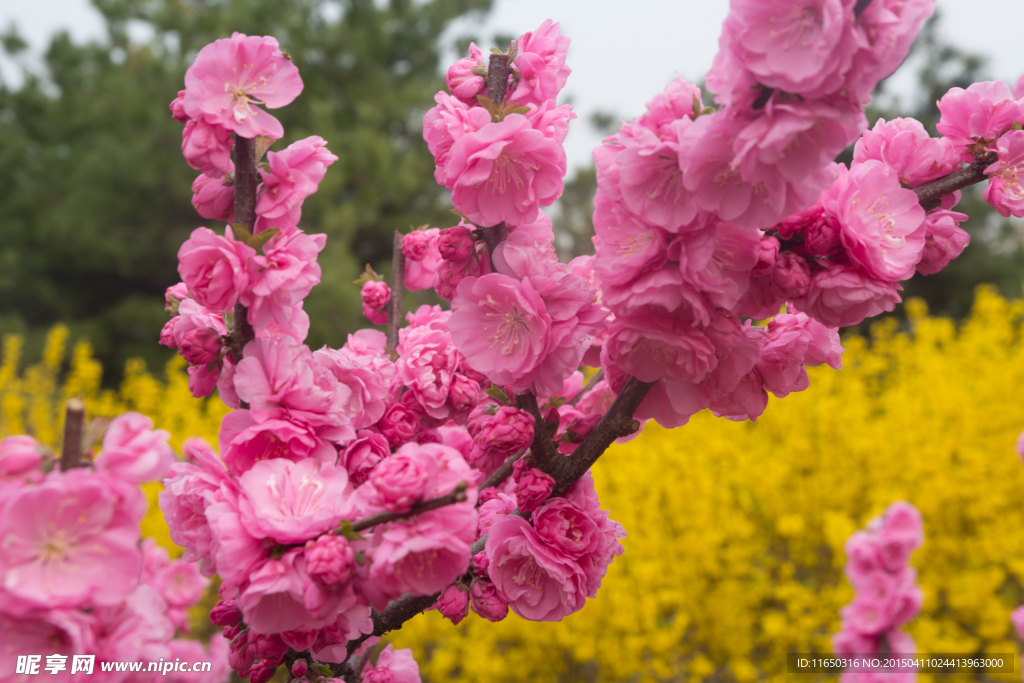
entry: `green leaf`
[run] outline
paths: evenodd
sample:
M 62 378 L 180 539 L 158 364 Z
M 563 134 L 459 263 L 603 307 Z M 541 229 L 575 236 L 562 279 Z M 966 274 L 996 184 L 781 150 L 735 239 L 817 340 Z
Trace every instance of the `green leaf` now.
M 234 238 L 238 241 L 242 241 L 248 245 L 253 236 L 251 232 L 244 224 L 235 222 L 231 224 L 233 230 Z
M 492 398 L 505 405 L 511 405 L 511 402 L 503 388 L 495 386 L 492 386 L 485 390 L 485 393 Z
M 360 286 L 370 281 L 381 281 L 382 277 L 374 271 L 370 264 L 366 264 L 364 273 L 357 279 L 353 281 L 353 284 Z
M 254 249 L 259 250 L 272 238 L 279 232 L 279 228 L 270 228 L 255 235 L 251 235 L 246 241 L 248 245 Z
M 341 523 L 336 531 L 337 535 L 341 535 L 347 540 L 352 541 L 365 540 L 364 537 L 353 529 L 351 521 L 347 520 L 342 520 Z

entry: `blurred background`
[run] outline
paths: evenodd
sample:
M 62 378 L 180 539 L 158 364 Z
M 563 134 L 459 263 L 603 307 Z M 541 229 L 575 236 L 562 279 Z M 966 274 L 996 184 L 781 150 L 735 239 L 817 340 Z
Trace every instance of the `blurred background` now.
M 367 262 L 387 273 L 391 232 L 426 223 L 444 228 L 456 222 L 443 191 L 432 179 L 432 160 L 421 137 L 421 117 L 441 87 L 443 70 L 473 39 L 485 50 L 535 27 L 548 16 L 563 21 L 562 31 L 574 38 L 568 60 L 574 71 L 563 94 L 579 113 L 566 142 L 571 168 L 564 197 L 550 210 L 564 257 L 589 252 L 594 175 L 589 150 L 677 74 L 699 83 L 710 64 L 728 1 L 688 2 L 637 0 L 626 7 L 611 0 L 307 0 L 11 0 L 0 4 L 0 332 L 24 335 L 26 359 L 41 357 L 44 333 L 57 321 L 68 324 L 72 339 L 88 338 L 107 370 L 104 383 L 115 384 L 127 358 L 140 357 L 159 368 L 171 353 L 154 343 L 165 320 L 161 293 L 176 280 L 176 248 L 201 221 L 189 204 L 193 172 L 179 154 L 181 126 L 171 119 L 166 106 L 182 86 L 183 74 L 200 46 L 234 31 L 277 36 L 299 66 L 306 90 L 294 104 L 278 112 L 288 136 L 278 146 L 312 134 L 322 135 L 340 158 L 303 211 L 303 229 L 328 234 L 323 283 L 308 300 L 311 346 L 336 345 L 362 324 L 354 280 Z M 1014 32 L 1024 23 L 1024 4 L 1016 0 L 939 0 L 937 17 L 929 24 L 904 67 L 881 86 L 869 118 L 913 115 L 932 127 L 937 117 L 933 102 L 950 87 L 997 76 L 1013 84 L 1024 69 L 1024 47 Z M 971 216 L 972 247 L 940 275 L 911 280 L 906 294 L 924 296 L 933 310 L 958 317 L 968 312 L 973 284 L 993 281 L 1005 294 L 1018 295 L 1024 272 L 1020 222 L 1002 219 L 980 200 L 980 192 L 967 192 L 962 209 Z
M 711 63 L 728 0 L 344 0 L 0 0 L 0 436 L 28 433 L 56 447 L 66 398 L 82 396 L 93 416 L 138 410 L 172 433 L 175 449 L 191 434 L 215 441 L 226 408 L 216 397 L 198 402 L 189 396 L 183 361 L 155 343 L 164 322 L 163 290 L 178 281 L 175 252 L 200 221 L 190 203 L 193 172 L 180 155 L 181 128 L 167 109 L 199 47 L 235 31 L 276 35 L 300 68 L 306 91 L 292 105 L 276 112 L 287 130 L 280 147 L 310 134 L 322 135 L 339 158 L 303 209 L 304 230 L 329 234 L 321 284 L 305 302 L 312 319 L 310 346 L 342 344 L 346 334 L 363 326 L 354 280 L 367 262 L 387 274 L 392 231 L 426 223 L 444 228 L 456 223 L 419 130 L 447 65 L 474 40 L 486 51 L 554 17 L 573 41 L 568 60 L 574 71 L 563 94 L 579 114 L 566 141 L 571 168 L 563 198 L 550 210 L 564 257 L 589 252 L 594 185 L 590 149 L 678 74 L 698 83 Z M 511 616 L 497 625 L 471 615 L 456 628 L 431 611 L 390 637 L 399 647 L 412 646 L 426 681 L 487 682 L 695 681 L 748 683 L 787 680 L 785 652 L 829 652 L 840 608 L 854 596 L 842 573 L 845 538 L 896 500 L 908 500 L 924 514 L 926 545 L 912 557 L 926 595 L 922 614 L 907 627 L 923 653 L 1021 653 L 1008 614 L 1024 601 L 1024 470 L 1013 449 L 1024 422 L 1024 300 L 1024 224 L 991 211 L 975 185 L 958 208 L 970 215 L 971 246 L 942 273 L 906 283 L 906 303 L 886 318 L 844 333 L 844 369 L 811 368 L 811 389 L 771 403 L 758 422 L 733 423 L 700 413 L 685 428 L 671 432 L 650 424 L 636 440 L 612 448 L 593 470 L 603 505 L 630 533 L 596 600 L 558 624 L 535 624 Z M 1024 3 L 1019 0 L 938 0 L 938 10 L 903 67 L 879 88 L 868 118 L 914 115 L 935 132 L 935 101 L 949 88 L 995 77 L 1014 83 L 1024 70 Z M 152 484 L 143 532 L 178 555 L 156 503 L 159 484 Z M 193 615 L 192 637 L 209 638 L 214 591 Z M 919 683 L 968 678 L 920 675 Z

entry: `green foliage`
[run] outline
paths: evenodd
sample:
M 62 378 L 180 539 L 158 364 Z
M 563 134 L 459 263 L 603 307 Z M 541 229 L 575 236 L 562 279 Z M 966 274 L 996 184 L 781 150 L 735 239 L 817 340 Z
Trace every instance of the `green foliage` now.
M 327 248 L 320 258 L 324 281 L 305 302 L 312 322 L 310 344 L 337 343 L 362 324 L 355 279 L 367 261 L 379 266 L 390 260 L 391 232 L 426 222 L 447 226 L 455 223 L 432 176 L 433 161 L 421 137 L 421 117 L 440 88 L 439 38 L 453 19 L 470 11 L 487 11 L 492 0 L 340 0 L 93 0 L 108 22 L 108 41 L 76 46 L 65 33 L 55 37 L 45 55 L 43 74 L 27 71 L 19 88 L 0 83 L 0 325 L 0 331 L 34 332 L 59 320 L 70 324 L 75 335 L 88 335 L 105 365 L 122 368 L 126 357 L 142 355 L 155 364 L 161 357 L 156 341 L 164 320 L 162 290 L 178 281 L 175 254 L 192 229 L 204 223 L 190 205 L 190 184 L 197 174 L 180 157 L 181 126 L 170 117 L 167 105 L 182 87 L 184 72 L 202 45 L 235 32 L 275 35 L 297 64 L 305 84 L 304 93 L 289 107 L 275 111 L 287 133 L 274 150 L 312 134 L 323 136 L 340 160 L 330 168 L 319 192 L 304 205 L 302 228 L 328 234 Z M 13 30 L 0 37 L 4 49 L 12 55 L 24 49 L 24 42 Z M 128 40 L 128 28 L 141 22 L 153 35 L 142 44 Z

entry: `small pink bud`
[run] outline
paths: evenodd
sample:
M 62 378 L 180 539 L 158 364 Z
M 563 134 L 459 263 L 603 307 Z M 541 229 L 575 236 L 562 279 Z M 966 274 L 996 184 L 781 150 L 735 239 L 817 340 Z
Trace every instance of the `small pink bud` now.
M 222 626 L 233 626 L 242 621 L 242 614 L 234 600 L 219 600 L 210 613 L 210 621 L 213 625 Z

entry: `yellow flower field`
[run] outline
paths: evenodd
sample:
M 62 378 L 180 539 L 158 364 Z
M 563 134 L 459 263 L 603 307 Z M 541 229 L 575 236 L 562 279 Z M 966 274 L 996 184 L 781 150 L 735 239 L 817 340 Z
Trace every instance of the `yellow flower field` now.
M 624 555 L 616 559 L 596 600 L 559 624 L 528 623 L 513 615 L 496 625 L 472 615 L 456 628 L 433 612 L 414 620 L 390 639 L 400 647 L 413 647 L 425 678 L 435 681 L 727 681 L 784 680 L 786 652 L 830 652 L 828 635 L 838 629 L 838 609 L 854 595 L 842 576 L 844 539 L 895 500 L 906 499 L 922 510 L 926 543 L 912 558 L 927 597 L 922 614 L 908 626 L 922 653 L 1016 653 L 1019 649 L 1007 615 L 1024 600 L 1024 470 L 1014 451 L 1014 441 L 1024 425 L 1024 345 L 1021 338 L 1024 301 L 1009 301 L 982 287 L 972 317 L 958 329 L 951 321 L 928 316 L 922 302 L 908 302 L 912 333 L 900 333 L 894 320 L 875 325 L 872 342 L 849 336 L 843 370 L 812 369 L 810 390 L 771 403 L 757 423 L 733 423 L 702 414 L 672 433 L 651 424 L 640 437 L 607 453 L 594 470 L 603 505 L 628 529 Z M 180 361 L 170 363 L 162 380 L 132 363 L 118 392 L 99 390 L 100 368 L 83 343 L 73 350 L 68 370 L 62 373 L 66 329 L 53 330 L 43 362 L 19 371 L 19 339 L 6 338 L 0 370 L 0 435 L 29 432 L 56 447 L 63 399 L 82 394 L 92 415 L 114 415 L 125 409 L 140 410 L 171 431 L 175 448 L 192 433 L 214 441 L 225 408 L 218 402 L 191 399 Z M 170 547 L 158 508 L 152 507 L 144 531 Z M 1003 680 L 1020 680 L 1019 668 Z

